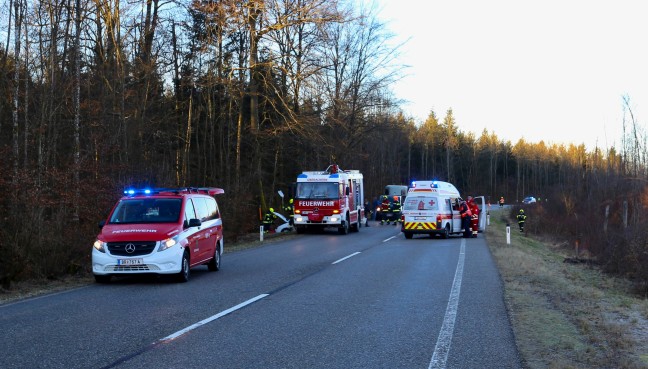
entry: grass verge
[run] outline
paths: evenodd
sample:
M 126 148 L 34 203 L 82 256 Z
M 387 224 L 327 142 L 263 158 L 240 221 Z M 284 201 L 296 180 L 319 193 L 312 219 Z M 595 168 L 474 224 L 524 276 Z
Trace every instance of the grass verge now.
M 627 281 L 604 274 L 593 264 L 583 263 L 576 264 L 564 262 L 572 259 L 577 255 L 564 247 L 518 231 L 511 226 L 510 243 L 507 243 L 506 224 L 514 224 L 506 209 L 491 211 L 490 224 L 485 233 L 492 254 L 497 264 L 505 286 L 505 297 L 520 354 L 526 368 L 648 368 L 648 300 L 631 295 L 631 285 Z

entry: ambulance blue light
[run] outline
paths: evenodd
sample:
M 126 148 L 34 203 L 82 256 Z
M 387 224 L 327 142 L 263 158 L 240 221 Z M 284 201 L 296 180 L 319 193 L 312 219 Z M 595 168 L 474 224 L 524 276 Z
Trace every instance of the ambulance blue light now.
M 129 190 L 125 190 L 124 193 L 124 194 L 129 195 L 133 195 L 135 194 L 135 190 L 133 189 L 127 189 Z
M 307 178 L 308 176 L 306 174 L 302 173 L 303 174 L 299 174 L 297 178 Z
M 414 188 L 416 188 L 416 181 L 412 181 L 411 183 L 411 187 Z
M 328 177 L 331 178 L 339 178 L 339 174 L 337 173 L 333 174 L 332 174 Z

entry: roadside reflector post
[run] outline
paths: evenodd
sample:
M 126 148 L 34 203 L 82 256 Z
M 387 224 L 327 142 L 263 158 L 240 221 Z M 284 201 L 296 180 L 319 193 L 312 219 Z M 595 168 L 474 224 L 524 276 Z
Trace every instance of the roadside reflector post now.
M 490 225 L 490 212 L 487 212 L 486 221 L 487 219 L 487 225 Z
M 507 223 L 506 228 L 506 234 L 507 244 L 510 244 L 510 224 Z
M 262 224 L 260 227 L 260 241 L 263 241 L 264 232 L 264 228 Z

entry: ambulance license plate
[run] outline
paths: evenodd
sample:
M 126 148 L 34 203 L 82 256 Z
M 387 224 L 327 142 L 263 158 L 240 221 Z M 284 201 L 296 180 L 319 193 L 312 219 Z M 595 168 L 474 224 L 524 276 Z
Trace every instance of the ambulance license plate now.
M 413 218 L 416 220 L 420 220 L 424 221 L 427 220 L 427 217 L 417 217 Z
M 133 259 L 118 259 L 117 262 L 118 265 L 139 265 L 143 264 L 143 258 L 135 258 Z

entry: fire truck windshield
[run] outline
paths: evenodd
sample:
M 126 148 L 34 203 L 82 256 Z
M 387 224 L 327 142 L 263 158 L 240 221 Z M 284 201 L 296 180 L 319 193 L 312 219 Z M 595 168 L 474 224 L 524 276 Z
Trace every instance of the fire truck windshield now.
M 319 182 L 298 182 L 296 189 L 296 199 L 311 199 L 315 198 L 322 199 L 335 199 L 339 198 L 339 187 L 337 183 Z

